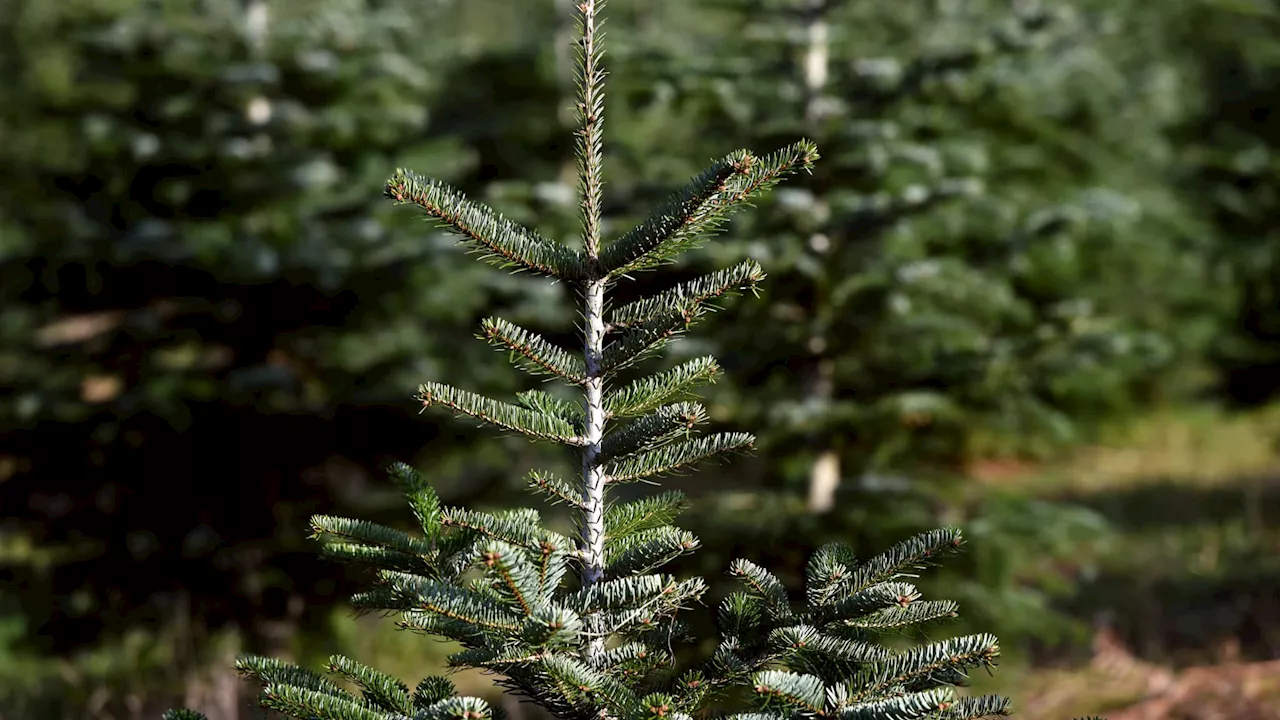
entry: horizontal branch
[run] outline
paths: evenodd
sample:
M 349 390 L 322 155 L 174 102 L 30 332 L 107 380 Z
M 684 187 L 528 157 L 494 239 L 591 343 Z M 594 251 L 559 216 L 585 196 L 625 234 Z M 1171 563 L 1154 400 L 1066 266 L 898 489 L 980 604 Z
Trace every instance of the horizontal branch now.
M 610 373 L 629 367 L 652 356 L 687 328 L 687 324 L 682 316 L 663 316 L 639 323 L 622 331 L 620 337 L 604 347 L 602 367 L 603 371 Z
M 434 179 L 423 177 L 409 170 L 400 169 L 386 184 L 385 195 L 399 202 L 415 204 L 439 224 L 460 237 L 462 242 L 482 254 L 487 261 L 502 268 L 533 271 L 568 282 L 582 281 L 587 277 L 587 264 L 581 253 L 547 238 L 506 218 L 487 206 L 471 202 L 459 191 Z
M 562 419 L 516 405 L 499 401 L 439 383 L 426 383 L 420 386 L 416 397 L 425 408 L 436 404 L 449 408 L 456 414 L 468 416 L 497 427 L 517 432 L 531 437 L 556 441 L 569 446 L 580 446 L 584 443 L 571 424 Z
M 750 448 L 754 442 L 755 437 L 747 433 L 721 433 L 683 442 L 675 443 L 653 450 L 633 455 L 606 467 L 607 480 L 611 483 L 633 482 L 658 475 L 680 471 L 706 459 Z
M 715 309 L 705 304 L 710 300 L 740 291 L 754 291 L 759 283 L 766 277 L 760 265 L 751 259 L 733 267 L 685 282 L 651 297 L 626 304 L 616 309 L 610 316 L 611 327 L 625 328 L 666 316 L 677 315 L 690 324 L 699 316 L 702 308 Z
M 507 349 L 523 359 L 518 363 L 531 374 L 556 377 L 574 384 L 585 382 L 585 366 L 582 358 L 557 347 L 538 334 L 499 318 L 487 318 L 482 323 L 482 337 L 495 346 Z
M 601 445 L 600 460 L 611 461 L 660 446 L 682 436 L 687 436 L 694 426 L 706 420 L 706 411 L 699 403 L 684 402 L 662 407 L 610 432 L 605 437 Z
M 686 362 L 672 369 L 638 379 L 605 396 L 606 413 L 611 417 L 634 417 L 642 415 L 675 400 L 679 400 L 689 395 L 694 387 L 713 382 L 720 369 L 715 359 L 710 356 L 703 356 Z

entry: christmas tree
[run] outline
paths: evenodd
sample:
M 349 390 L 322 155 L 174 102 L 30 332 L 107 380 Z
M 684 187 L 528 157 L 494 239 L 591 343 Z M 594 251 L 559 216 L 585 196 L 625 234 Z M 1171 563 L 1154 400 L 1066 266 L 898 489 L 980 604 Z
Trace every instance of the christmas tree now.
M 769 430 L 760 439 L 773 473 L 792 486 L 807 478 L 810 512 L 842 511 L 837 489 L 855 491 L 863 509 L 884 473 L 932 474 L 981 454 L 1046 450 L 1085 436 L 1090 421 L 1119 414 L 1170 360 L 1173 334 L 1157 308 L 1191 306 L 1174 293 L 1199 286 L 1188 254 L 1177 252 L 1173 222 L 1156 221 L 1170 203 L 1146 168 L 1140 181 L 1125 174 L 1151 165 L 1149 148 L 1160 141 L 1150 127 L 1111 118 L 1157 117 L 1142 94 L 1105 85 L 1094 75 L 1127 78 L 1103 45 L 1102 16 L 1082 3 L 931 2 L 859 3 L 837 0 L 715 1 L 721 28 L 706 38 L 708 71 L 693 74 L 674 62 L 669 72 L 714 106 L 702 127 L 749 147 L 802 133 L 822 146 L 826 159 L 806 186 L 777 192 L 701 260 L 726 265 L 748 255 L 768 265 L 773 278 L 760 302 L 709 332 L 738 393 L 718 390 L 716 399 Z M 1108 108 L 1096 121 L 1091 105 Z
M 807 563 L 805 588 L 793 594 L 771 571 L 740 558 L 728 570 L 742 587 L 718 604 L 715 650 L 692 667 L 677 668 L 675 646 L 693 641 L 680 616 L 704 598 L 708 585 L 700 578 L 681 579 L 658 571 L 664 564 L 697 548 L 697 538 L 672 524 L 684 504 L 679 493 L 666 492 L 627 502 L 611 501 L 611 489 L 686 470 L 703 461 L 752 447 L 753 436 L 739 432 L 694 436 L 707 411 L 690 397 L 692 389 L 714 380 L 719 369 L 713 357 L 698 358 L 653 375 L 636 369 L 713 310 L 716 299 L 755 289 L 765 275 L 751 260 L 622 305 L 608 302 L 611 288 L 699 246 L 734 211 L 790 174 L 809 170 L 818 158 L 816 146 L 804 139 L 766 155 L 737 150 L 714 163 L 634 228 L 605 244 L 602 211 L 603 85 L 599 0 L 582 0 L 578 10 L 578 170 L 581 193 L 581 245 L 562 244 L 518 225 L 439 182 L 402 169 L 385 186 L 390 199 L 416 206 L 496 266 L 546 277 L 574 290 L 581 303 L 582 353 L 569 352 L 530 330 L 498 318 L 484 321 L 481 335 L 528 373 L 563 382 L 576 396 L 534 389 L 507 403 L 433 381 L 420 386 L 417 396 L 425 411 L 441 408 L 511 433 L 558 444 L 581 462 L 576 483 L 538 470 L 527 477 L 532 490 L 570 508 L 578 523 L 576 539 L 546 527 L 532 507 L 496 513 L 444 506 L 418 472 L 403 463 L 390 468 L 421 527 L 421 536 L 350 518 L 315 516 L 311 525 L 328 556 L 375 569 L 377 583 L 352 599 L 357 609 L 397 613 L 402 627 L 459 643 L 450 666 L 487 669 L 506 687 L 560 718 L 688 718 L 715 708 L 742 720 L 798 717 L 883 718 L 975 718 L 1008 714 L 1007 698 L 957 694 L 970 668 L 993 666 L 1001 651 L 994 635 L 977 634 L 906 647 L 879 643 L 878 637 L 956 616 L 955 602 L 924 599 L 908 578 L 963 545 L 955 529 L 931 530 L 864 561 L 843 544 L 824 545 Z M 460 696 L 447 678 L 427 677 L 414 688 L 347 657 L 332 657 L 328 671 L 360 688 L 359 696 L 315 672 L 268 658 L 247 655 L 237 667 L 263 684 L 262 705 L 293 717 L 353 720 L 404 718 L 491 718 L 501 713 L 481 698 Z M 170 720 L 200 718 L 190 711 L 172 711 Z
M 0 173 L 0 541 L 6 548 L 2 582 L 23 592 L 0 593 L 0 646 L 0 706 L 7 717 L 75 718 L 124 713 L 137 696 L 157 714 L 172 687 L 230 647 L 275 657 L 328 630 L 329 604 L 349 594 L 345 576 L 315 559 L 305 520 L 320 510 L 380 520 L 394 489 L 382 486 L 379 468 L 412 452 L 432 457 L 441 476 L 466 462 L 454 478 L 474 499 L 505 480 L 502 452 L 470 453 L 473 443 L 530 453 L 536 446 L 458 429 L 445 417 L 427 425 L 403 399 L 406 388 L 456 362 L 453 381 L 489 393 L 513 392 L 514 377 L 470 339 L 475 321 L 494 311 L 519 322 L 545 307 L 546 288 L 470 262 L 444 237 L 420 238 L 399 229 L 419 221 L 381 198 L 381 184 L 396 163 L 425 167 L 473 192 L 482 159 L 435 111 L 454 99 L 445 83 L 463 59 L 462 40 L 476 38 L 449 3 L 391 0 L 106 0 L 0 0 L 0 165 L 23 171 Z M 221 678 L 188 684 L 192 694 L 215 694 Z M 162 650 L 133 662 L 136 645 Z M 113 658 L 86 672 L 93 652 Z M 93 710 L 98 686 L 108 705 Z

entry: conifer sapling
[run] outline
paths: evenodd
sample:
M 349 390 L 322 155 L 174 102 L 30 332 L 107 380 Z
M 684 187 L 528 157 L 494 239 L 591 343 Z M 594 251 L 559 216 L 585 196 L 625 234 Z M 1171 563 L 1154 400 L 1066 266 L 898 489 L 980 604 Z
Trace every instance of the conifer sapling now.
M 1008 714 L 1006 698 L 957 696 L 969 668 L 992 665 L 1000 652 L 995 636 L 980 633 L 897 650 L 876 643 L 876 636 L 955 616 L 956 603 L 924 600 L 909 580 L 915 571 L 961 546 L 960 532 L 946 528 L 918 536 L 864 562 L 843 544 L 820 548 L 807 565 L 803 603 L 794 602 L 777 576 L 746 559 L 734 561 L 729 572 L 742 586 L 717 606 L 718 644 L 699 666 L 679 670 L 671 648 L 690 639 L 678 615 L 700 603 L 708 588 L 701 578 L 680 579 L 657 570 L 698 546 L 695 536 L 671 524 L 685 503 L 680 493 L 666 492 L 630 502 L 610 502 L 609 489 L 684 470 L 704 460 L 752 447 L 749 433 L 693 434 L 707 414 L 690 393 L 720 371 L 713 357 L 697 358 L 656 374 L 637 375 L 635 368 L 713 309 L 710 301 L 754 288 L 765 276 L 752 260 L 615 308 L 607 302 L 611 287 L 698 246 L 740 207 L 788 175 L 808 170 L 819 157 L 815 146 L 804 139 L 765 156 L 733 151 L 696 177 L 632 230 L 607 243 L 602 236 L 602 138 L 604 102 L 599 0 L 579 3 L 578 166 L 581 191 L 582 249 L 542 237 L 436 181 L 402 169 L 386 185 L 386 194 L 398 203 L 412 204 L 498 267 L 542 275 L 574 289 L 582 301 L 582 350 L 575 353 L 502 319 L 485 320 L 481 335 L 529 373 L 556 379 L 578 390 L 580 403 L 535 390 L 506 403 L 433 381 L 422 384 L 416 397 L 426 409 L 442 408 L 507 431 L 568 447 L 581 457 L 580 475 L 572 481 L 538 470 L 528 476 L 531 489 L 571 509 L 579 524 L 576 539 L 545 528 L 533 508 L 491 513 L 441 505 L 429 484 L 404 463 L 390 468 L 423 532 L 418 535 L 355 519 L 316 515 L 310 522 L 327 556 L 375 569 L 377 583 L 352 599 L 358 609 L 398 613 L 400 626 L 455 641 L 463 648 L 448 658 L 452 667 L 487 669 L 506 687 L 564 720 L 688 720 L 718 704 L 749 702 L 732 720 L 971 718 Z M 270 658 L 246 656 L 236 666 L 263 685 L 261 704 L 291 717 L 327 720 L 482 720 L 502 713 L 481 698 L 460 696 L 446 677 L 426 677 L 414 688 L 347 657 L 334 656 L 327 671 L 360 689 L 357 695 L 318 673 Z M 201 717 L 181 709 L 166 715 L 172 720 Z

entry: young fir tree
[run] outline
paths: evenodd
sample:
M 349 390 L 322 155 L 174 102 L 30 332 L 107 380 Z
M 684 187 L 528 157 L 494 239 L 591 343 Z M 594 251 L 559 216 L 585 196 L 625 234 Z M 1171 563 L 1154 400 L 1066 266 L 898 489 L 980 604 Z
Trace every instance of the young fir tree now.
M 700 127 L 749 146 L 803 133 L 823 147 L 825 159 L 806 186 L 778 192 L 705 257 L 722 265 L 750 255 L 771 268 L 766 301 L 745 310 L 746 320 L 716 326 L 711 333 L 727 370 L 747 392 L 719 391 L 716 398 L 768 428 L 760 443 L 788 481 L 808 476 L 811 512 L 839 509 L 836 490 L 875 472 L 961 461 L 979 436 L 999 439 L 1002 450 L 1026 451 L 1075 437 L 1084 424 L 1127 401 L 1168 355 L 1166 340 L 1151 332 L 1149 306 L 1180 297 L 1167 289 L 1196 285 L 1165 224 L 1155 223 L 1161 180 L 1151 157 L 1129 151 L 1152 146 L 1150 127 L 1111 117 L 1154 117 L 1142 92 L 1129 88 L 1115 95 L 1098 77 L 1127 77 L 1105 62 L 1080 3 L 802 0 L 715 1 L 722 23 L 704 45 L 718 48 L 704 73 L 683 72 L 700 104 L 719 86 L 731 86 Z M 1109 130 L 1121 124 L 1130 132 L 1118 142 Z M 1136 222 L 1128 214 L 1139 206 L 1147 216 Z M 1090 105 L 1107 108 L 1099 123 Z
M 472 189 L 481 170 L 468 143 L 450 134 L 435 111 L 449 95 L 442 83 L 458 60 L 462 24 L 443 0 L 164 0 L 0 0 L 0 166 L 23 172 L 0 172 L 0 459 L 0 545 L 35 549 L 6 555 L 3 583 L 24 591 L 0 594 L 0 624 L 23 628 L 10 637 L 16 662 L 0 664 L 0 706 L 7 717 L 87 717 L 94 684 L 111 688 L 106 714 L 125 714 L 126 699 L 167 685 L 131 661 L 112 663 L 104 676 L 88 670 L 88 656 L 130 657 L 138 631 L 173 637 L 176 656 L 152 660 L 174 681 L 203 658 L 186 654 L 189 634 L 234 637 L 246 650 L 275 655 L 322 613 L 298 615 L 294 609 L 331 598 L 334 579 L 314 565 L 304 519 L 326 506 L 343 515 L 382 511 L 377 494 L 346 492 L 334 460 L 360 468 L 423 449 L 445 466 L 464 460 L 475 488 L 499 473 L 474 461 L 471 443 L 511 442 L 482 437 L 459 442 L 455 427 L 436 453 L 436 425 L 426 427 L 402 401 L 406 387 L 456 361 L 455 382 L 494 393 L 514 389 L 512 379 L 481 344 L 468 343 L 472 323 L 495 309 L 518 321 L 545 305 L 540 286 L 471 263 L 440 237 L 417 238 L 396 229 L 416 222 L 377 193 L 396 157 Z M 74 656 L 75 672 L 60 671 L 61 656 Z
M 1215 226 L 1223 280 L 1213 285 L 1214 292 L 1229 298 L 1231 308 L 1215 339 L 1213 356 L 1219 367 L 1224 393 L 1236 403 L 1255 406 L 1274 400 L 1280 393 L 1280 269 L 1280 226 L 1275 221 L 1280 205 L 1280 126 L 1274 109 L 1280 97 L 1280 8 L 1275 3 L 1250 6 L 1211 5 L 1195 6 L 1165 21 L 1175 27 L 1165 31 L 1182 50 L 1200 89 L 1195 116 L 1188 123 L 1188 136 L 1194 138 L 1189 202 L 1203 206 Z
M 311 522 L 327 556 L 375 568 L 378 582 L 352 599 L 359 609 L 399 613 L 402 627 L 453 640 L 463 647 L 449 658 L 451 666 L 491 670 L 503 685 L 563 719 L 688 719 L 723 700 L 748 702 L 738 720 L 828 717 L 847 719 L 974 718 L 1008 714 L 1007 698 L 958 696 L 969 668 L 991 666 L 1000 654 L 996 637 L 979 633 L 897 650 L 877 643 L 877 636 L 956 616 L 953 602 L 924 600 L 907 578 L 963 544 L 956 529 L 928 531 L 863 562 L 841 543 L 822 547 L 808 563 L 803 594 L 795 598 L 769 570 L 741 558 L 729 568 L 743 588 L 718 604 L 718 645 L 699 667 L 676 669 L 674 647 L 689 640 L 680 616 L 701 600 L 708 587 L 701 578 L 677 579 L 658 568 L 697 547 L 697 538 L 672 524 L 684 501 L 672 491 L 629 502 L 610 502 L 610 489 L 687 469 L 704 460 L 752 447 L 753 436 L 734 432 L 694 437 L 707 412 L 689 397 L 692 389 L 717 377 L 717 361 L 705 356 L 657 374 L 628 373 L 710 312 L 714 299 L 756 287 L 765 274 L 752 260 L 617 307 L 607 301 L 612 286 L 696 247 L 736 209 L 792 173 L 809 170 L 818 157 L 815 145 L 804 139 L 763 157 L 739 150 L 716 162 L 633 229 L 605 244 L 601 211 L 603 83 L 599 0 L 579 4 L 578 167 L 581 189 L 582 244 L 579 249 L 542 237 L 432 179 L 401 170 L 385 186 L 389 198 L 418 207 L 496 265 L 540 275 L 574 288 L 582 304 L 582 353 L 561 349 L 530 330 L 496 318 L 484 321 L 482 336 L 528 372 L 564 382 L 580 394 L 576 401 L 547 391 L 527 391 L 510 404 L 433 381 L 420 386 L 417 397 L 425 409 L 440 407 L 510 432 L 558 444 L 580 458 L 581 475 L 573 482 L 536 470 L 529 475 L 529 487 L 573 511 L 579 532 L 575 539 L 545 527 L 531 507 L 494 514 L 441 505 L 431 486 L 406 464 L 390 468 L 422 528 L 420 537 L 361 520 L 317 515 Z M 491 718 L 500 712 L 480 698 L 459 696 L 444 677 L 427 677 L 414 688 L 347 657 L 332 657 L 329 672 L 360 687 L 358 696 L 316 673 L 269 658 L 248 656 L 237 667 L 263 684 L 262 705 L 294 717 L 333 720 Z M 182 709 L 168 714 L 170 720 L 200 718 Z

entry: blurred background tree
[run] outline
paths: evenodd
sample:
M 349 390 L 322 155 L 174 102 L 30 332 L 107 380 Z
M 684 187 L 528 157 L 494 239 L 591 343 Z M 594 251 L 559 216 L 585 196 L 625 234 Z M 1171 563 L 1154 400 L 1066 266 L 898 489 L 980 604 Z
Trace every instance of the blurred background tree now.
M 1047 457 L 1095 438 L 1105 424 L 1166 403 L 1186 402 L 1207 387 L 1205 353 L 1231 302 L 1208 288 L 1212 256 L 1200 210 L 1178 195 L 1179 164 L 1169 133 L 1191 111 L 1169 41 L 1137 6 L 1096 3 L 844 2 L 837 0 L 764 0 L 746 3 L 706 1 L 697 27 L 704 53 L 670 56 L 648 69 L 699 117 L 693 142 L 767 148 L 799 133 L 816 139 L 824 153 L 811 181 L 764 199 L 762 211 L 737 222 L 686 270 L 693 275 L 752 256 L 769 271 L 765 301 L 731 314 L 706 342 L 685 344 L 687 357 L 714 350 L 732 379 L 715 390 L 718 420 L 761 428 L 762 453 L 709 492 L 705 509 L 709 565 L 758 544 L 784 556 L 838 536 L 870 548 L 938 522 L 968 517 L 974 489 L 958 483 L 972 464 L 997 458 Z M 968 591 L 1004 625 L 1043 639 L 1050 614 L 1039 585 L 1020 593 L 1009 571 L 1008 551 L 970 557 Z M 1032 525 L 989 521 L 986 527 L 1040 531 L 1035 548 L 1061 547 L 1099 519 L 1066 507 L 1009 505 L 1000 513 L 1039 517 Z M 764 507 L 792 516 L 765 540 L 747 531 Z M 726 508 L 726 491 L 751 495 Z
M 239 628 L 248 647 L 284 653 L 297 626 L 325 621 L 324 604 L 343 594 L 330 569 L 313 559 L 300 519 L 333 504 L 377 511 L 379 486 L 366 475 L 389 458 L 425 451 L 469 493 L 481 494 L 504 475 L 502 463 L 449 465 L 471 437 L 418 422 L 404 389 L 455 364 L 478 369 L 467 378 L 484 387 L 505 381 L 482 375 L 470 326 L 496 306 L 538 313 L 547 299 L 506 278 L 479 277 L 446 241 L 388 217 L 379 191 L 388 167 L 413 162 L 477 189 L 523 160 L 463 144 L 433 112 L 455 62 L 466 61 L 464 43 L 420 42 L 422 28 L 461 22 L 444 4 L 347 1 L 316 3 L 98 0 L 59 4 L 7 0 L 2 10 L 4 110 L 0 110 L 3 283 L 3 500 L 10 586 L 23 591 L 5 599 L 25 620 L 22 647 L 58 655 L 160 620 L 200 633 Z M 183 637 L 180 652 L 201 643 Z
M 684 488 L 699 501 L 687 521 L 708 546 L 697 571 L 714 577 L 732 554 L 799 569 L 810 547 L 835 537 L 878 548 L 940 521 L 960 523 L 974 543 L 944 593 L 1036 661 L 1088 653 L 1061 631 L 1106 621 L 1147 658 L 1208 656 L 1208 644 L 1233 635 L 1251 657 L 1280 655 L 1276 585 L 1280 519 L 1277 389 L 1276 156 L 1277 4 L 1272 0 L 1001 2 L 934 0 L 612 0 L 606 231 L 621 230 L 714 157 L 739 146 L 767 151 L 800 133 L 815 138 L 824 155 L 813 178 L 777 193 L 676 271 L 692 274 L 749 256 L 765 265 L 767 302 L 740 304 L 673 356 L 714 352 L 730 372 L 708 395 L 715 425 L 756 430 L 764 451 Z M 415 645 L 397 645 L 344 614 L 348 577 L 316 559 L 303 520 L 317 510 L 400 523 L 394 492 L 377 478 L 388 459 L 414 459 L 452 502 L 500 508 L 533 459 L 525 442 L 492 440 L 417 416 L 409 395 L 419 382 L 444 377 L 490 395 L 517 390 L 471 335 L 488 314 L 568 334 L 559 293 L 476 267 L 443 238 L 383 206 L 380 183 L 397 165 L 427 169 L 520 221 L 572 242 L 577 232 L 568 100 L 565 0 L 312 0 L 0 0 L 0 717 L 141 717 L 179 692 L 208 694 L 233 707 L 240 686 L 204 648 L 306 658 L 336 651 L 397 655 L 414 672 L 435 655 Z M 760 512 L 788 518 L 761 530 Z M 224 675 L 192 681 L 207 666 Z
M 1181 205 L 1161 170 L 1171 171 L 1163 129 L 1182 117 L 1159 92 L 1133 92 L 1125 79 L 1160 70 L 1115 56 L 1116 35 L 1128 43 L 1141 24 L 1131 15 L 1074 4 L 906 2 L 895 5 L 821 0 L 730 4 L 717 35 L 719 72 L 696 75 L 703 96 L 714 83 L 736 90 L 722 95 L 711 136 L 740 138 L 737 144 L 767 145 L 800 128 L 824 142 L 829 154 L 809 187 L 771 200 L 767 211 L 736 225 L 709 255 L 753 255 L 773 270 L 768 292 L 780 300 L 768 314 L 722 328 L 737 379 L 733 411 L 774 427 L 771 463 L 785 463 L 784 481 L 807 483 L 810 511 L 829 511 L 840 483 L 891 467 L 961 464 L 974 454 L 1027 453 L 1077 440 L 1089 424 L 1173 393 L 1167 375 L 1204 350 L 1205 270 L 1192 244 L 1196 215 Z
M 1182 140 L 1192 148 L 1194 173 L 1188 187 L 1199 196 L 1213 219 L 1222 286 L 1234 286 L 1234 322 L 1222 325 L 1214 357 L 1222 371 L 1222 388 L 1229 399 L 1251 407 L 1273 400 L 1280 390 L 1280 241 L 1280 228 L 1275 219 L 1280 208 L 1280 157 L 1280 122 L 1276 115 L 1280 75 L 1280 10 L 1275 3 L 1213 3 L 1202 4 L 1179 18 L 1171 30 L 1184 46 L 1194 48 L 1194 74 L 1202 100 L 1197 113 L 1187 122 Z

